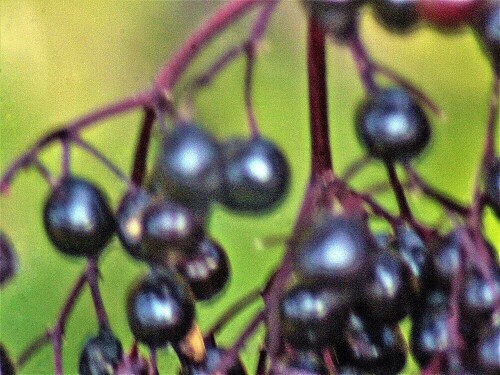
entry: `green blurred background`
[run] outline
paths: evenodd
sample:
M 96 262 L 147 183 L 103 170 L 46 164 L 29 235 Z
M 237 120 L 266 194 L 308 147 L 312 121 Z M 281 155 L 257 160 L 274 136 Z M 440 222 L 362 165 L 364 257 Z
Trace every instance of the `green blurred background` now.
M 157 70 L 191 32 L 221 3 L 214 1 L 42 1 L 0 0 L 0 171 L 45 132 L 98 106 L 138 91 L 150 85 Z M 296 2 L 283 1 L 274 16 L 256 66 L 254 97 L 256 113 L 262 132 L 282 146 L 292 165 L 293 184 L 288 198 L 278 210 L 261 217 L 241 217 L 216 208 L 210 221 L 210 233 L 228 250 L 233 271 L 230 285 L 214 303 L 198 304 L 198 316 L 200 328 L 207 329 L 227 307 L 246 292 L 264 283 L 282 255 L 283 245 L 258 246 L 270 237 L 283 238 L 290 233 L 308 177 L 309 155 L 307 88 L 305 57 L 305 16 Z M 368 49 L 375 59 L 395 69 L 420 87 L 444 109 L 446 121 L 433 118 L 434 139 L 427 152 L 416 163 L 418 170 L 433 184 L 462 202 L 468 202 L 482 145 L 492 76 L 490 67 L 469 30 L 459 34 L 443 35 L 424 27 L 405 37 L 392 36 L 377 26 L 368 8 L 362 19 L 362 34 Z M 15 357 L 35 335 L 53 324 L 66 294 L 84 266 L 83 262 L 61 256 L 52 248 L 43 230 L 42 208 L 49 189 L 37 173 L 31 170 L 19 174 L 12 187 L 10 195 L 0 199 L 0 228 L 10 236 L 19 254 L 21 272 L 0 294 L 0 339 Z M 331 132 L 335 168 L 340 172 L 362 153 L 353 130 L 353 113 L 363 93 L 348 51 L 340 47 L 328 47 Z M 243 60 L 239 59 L 221 74 L 211 87 L 200 93 L 196 105 L 198 121 L 221 139 L 234 135 L 247 135 L 246 119 L 243 106 Z M 127 326 L 124 303 L 128 285 L 145 269 L 125 255 L 115 238 L 102 258 L 102 293 L 112 326 L 127 348 L 132 339 Z M 125 171 L 130 170 L 141 114 L 135 113 L 114 119 L 85 132 L 84 136 Z M 64 347 L 64 373 L 75 373 L 79 352 L 86 339 L 97 331 L 89 294 L 86 290 L 78 303 L 68 325 Z M 72 154 L 72 171 L 97 183 L 109 194 L 115 208 L 125 187 L 92 158 L 76 149 Z M 227 47 L 240 41 L 250 21 L 246 19 L 227 31 L 213 43 L 188 72 L 185 82 Z M 409 198 L 417 216 L 430 223 L 441 223 L 442 216 L 437 206 L 416 194 Z M 46 347 L 27 364 L 21 374 L 47 374 L 53 372 L 51 347 Z M 221 344 L 230 345 L 253 313 L 261 305 L 257 304 L 227 327 L 219 338 Z M 360 188 L 386 179 L 381 165 L 374 164 L 354 182 Z M 255 368 L 262 331 L 241 353 L 249 368 Z M 160 352 L 160 373 L 175 374 L 176 359 L 169 348 Z M 53 146 L 43 153 L 43 160 L 52 171 L 59 172 L 59 147 Z M 486 216 L 487 232 L 498 248 L 500 226 L 488 209 Z M 388 208 L 396 209 L 394 200 L 389 193 L 380 199 Z M 405 374 L 417 373 L 415 367 L 410 363 Z M 374 228 L 384 228 L 383 223 L 374 222 Z

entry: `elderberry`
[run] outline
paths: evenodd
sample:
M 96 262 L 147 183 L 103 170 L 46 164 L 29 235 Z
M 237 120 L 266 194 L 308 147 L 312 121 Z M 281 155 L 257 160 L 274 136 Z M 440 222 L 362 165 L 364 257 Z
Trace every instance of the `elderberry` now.
M 57 249 L 66 254 L 73 256 L 97 256 L 110 240 L 115 230 L 115 219 L 104 195 L 96 186 L 82 179 L 74 177 L 65 177 L 53 190 L 45 203 L 44 214 L 44 223 L 46 231 L 51 241 Z
M 90 338 L 86 343 L 81 353 L 79 363 L 79 375 L 114 375 L 117 367 L 123 356 L 123 352 L 121 343 L 113 334 L 109 328 L 105 327 L 100 330 L 97 336 Z
M 389 88 L 379 90 L 371 95 L 359 106 L 356 117 L 356 130 L 359 138 L 371 156 L 390 162 L 403 161 L 413 158 L 421 153 L 429 141 L 431 132 L 429 123 L 424 111 L 414 99 L 405 91 L 399 88 Z
M 4 233 L 0 231 L 0 286 L 2 286 L 10 279 L 14 276 L 17 270 L 17 258 L 13 246 L 7 237 Z
M 188 285 L 180 276 L 170 271 L 156 269 L 150 274 L 142 278 L 129 292 L 127 302 L 127 315 L 130 328 L 135 338 L 141 342 L 153 347 L 160 347 L 171 343 L 176 344 L 187 334 L 192 325 L 195 313 L 193 297 Z
M 379 22 L 390 31 L 401 32 L 407 32 L 413 29 L 413 28 L 417 23 L 419 19 L 417 8 L 417 4 L 419 0 L 373 0 L 375 15 Z

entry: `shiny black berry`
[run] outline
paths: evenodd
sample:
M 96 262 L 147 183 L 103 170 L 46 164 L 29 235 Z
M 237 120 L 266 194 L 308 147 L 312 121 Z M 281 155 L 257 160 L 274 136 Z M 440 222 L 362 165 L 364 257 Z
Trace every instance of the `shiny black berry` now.
M 167 251 L 174 250 L 188 251 L 192 250 L 201 239 L 203 235 L 203 225 L 188 208 L 176 203 L 158 200 L 160 201 L 154 201 L 144 210 L 142 220 L 143 229 L 141 246 L 142 244 L 141 254 L 148 259 L 163 259 Z
M 408 160 L 420 154 L 428 143 L 430 138 L 431 130 L 425 113 L 416 101 L 405 91 L 399 88 L 380 89 L 364 101 L 358 109 L 356 119 L 356 130 L 360 140 L 371 156 L 391 162 Z
M 417 24 L 419 17 L 417 10 L 417 4 L 418 0 L 373 0 L 375 15 L 378 21 L 386 28 L 391 31 L 402 32 L 407 32 L 413 29 L 413 27 Z
M 210 346 L 206 348 L 206 356 L 203 362 L 201 363 L 186 364 L 181 371 L 181 375 L 209 375 L 214 374 L 222 358 L 226 351 L 223 349 L 216 347 Z M 226 375 L 246 375 L 247 373 L 244 366 L 240 360 L 238 359 L 234 365 L 225 372 Z
M 486 173 L 486 182 L 485 180 L 486 188 L 486 192 L 490 206 L 495 211 L 496 215 L 500 217 L 500 159 L 496 158 L 488 167 Z M 500 9 L 499 12 L 499 18 L 498 20 L 500 24 Z M 500 55 L 500 47 L 498 52 Z M 500 65 L 500 60 L 498 64 Z
M 224 287 L 229 279 L 230 273 L 229 260 L 226 253 L 221 245 L 210 239 L 206 238 L 199 242 L 193 250 L 184 255 L 178 256 L 174 266 L 177 271 L 182 275 L 189 285 L 194 295 L 197 300 L 206 300 L 210 299 L 220 292 Z
M 336 342 L 341 336 L 342 330 L 338 327 L 342 327 L 346 320 L 348 312 L 348 299 L 340 291 L 322 286 L 317 284 L 311 285 L 298 285 L 285 292 L 280 301 L 281 330 L 284 340 L 293 347 L 300 349 L 317 349 L 329 344 Z
M 193 296 L 189 287 L 180 276 L 167 270 L 156 270 L 143 278 L 130 290 L 127 301 L 127 315 L 130 328 L 135 338 L 141 342 L 153 347 L 165 346 L 168 342 L 176 344 L 187 334 L 191 327 L 195 316 Z
M 362 223 L 347 217 L 326 215 L 320 223 L 311 230 L 306 239 L 298 244 L 293 253 L 293 266 L 295 271 L 304 278 L 310 280 L 326 282 L 333 284 L 341 283 L 353 285 L 364 279 L 369 266 L 369 253 L 376 248 L 375 241 Z
M 1 342 L 0 344 L 0 374 L 3 375 L 14 375 L 16 371 L 14 365 L 5 348 Z
M 59 185 L 55 187 L 45 204 L 44 213 L 44 223 L 47 234 L 56 248 L 66 254 L 74 256 L 96 256 L 107 245 L 115 230 L 115 219 L 104 194 L 96 187 L 83 179 L 73 177 L 69 177 L 62 180 Z
M 215 139 L 208 133 L 196 124 L 180 123 L 163 139 L 162 146 L 155 169 L 156 179 L 160 181 L 161 188 L 176 201 L 188 206 L 202 204 L 216 199 L 220 192 L 223 160 L 221 148 Z
M 2 286 L 10 279 L 14 276 L 17 270 L 18 265 L 18 261 L 13 246 L 7 237 L 4 233 L 0 231 L 0 287 Z
M 122 245 L 129 254 L 138 259 L 142 259 L 141 246 L 142 235 L 143 231 L 142 218 L 144 210 L 149 204 L 151 200 L 150 195 L 141 189 L 136 189 L 128 191 L 120 202 L 116 215 L 117 231 L 118 236 Z
M 279 374 L 291 374 L 295 375 L 302 374 L 312 374 L 325 375 L 329 373 L 326 368 L 321 354 L 319 350 L 295 349 L 287 351 L 279 363 Z
M 397 228 L 395 238 L 392 244 L 392 246 L 396 252 L 400 255 L 402 260 L 407 266 L 416 280 L 420 280 L 427 256 L 427 250 L 425 244 L 416 232 L 409 228 L 401 226 Z
M 123 356 L 123 352 L 121 343 L 108 328 L 102 328 L 97 336 L 90 338 L 86 343 L 81 353 L 79 361 L 79 375 L 114 375 L 117 367 Z
M 370 373 L 382 375 L 397 374 L 402 370 L 406 363 L 407 349 L 405 341 L 401 331 L 398 325 L 383 325 L 381 326 L 373 325 L 371 320 L 355 313 L 350 313 L 348 322 L 345 328 L 343 341 L 336 348 L 336 352 L 339 363 L 343 365 L 351 365 L 369 372 Z
M 290 183 L 290 172 L 286 157 L 274 143 L 259 137 L 250 140 L 234 139 L 224 144 L 224 150 L 225 162 L 223 178 L 223 192 L 221 196 L 221 202 L 228 208 L 239 212 L 256 213 L 272 210 L 284 199 Z
M 474 353 L 476 364 L 481 369 L 481 373 L 487 375 L 500 374 L 500 327 L 497 326 L 485 334 L 479 341 L 476 346 Z
M 361 294 L 361 311 L 368 317 L 379 322 L 390 323 L 395 323 L 405 317 L 410 309 L 412 300 L 415 298 L 416 292 L 412 286 L 416 284 L 412 279 L 413 277 L 405 265 L 398 256 L 392 254 L 388 251 L 383 251 L 376 255 L 373 264 L 371 274 Z

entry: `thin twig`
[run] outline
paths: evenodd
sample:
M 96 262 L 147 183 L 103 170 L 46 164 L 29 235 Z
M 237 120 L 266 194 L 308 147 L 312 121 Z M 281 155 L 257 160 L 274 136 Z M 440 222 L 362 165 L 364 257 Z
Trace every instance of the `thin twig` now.
M 413 221 L 413 216 L 409 207 L 403 187 L 397 175 L 396 170 L 394 164 L 387 162 L 386 165 L 387 172 L 389 177 L 389 181 L 394 192 L 398 205 L 402 219 L 408 221 Z
M 107 327 L 109 325 L 107 316 L 102 299 L 99 288 L 98 283 L 98 262 L 97 258 L 93 257 L 89 257 L 87 262 L 87 280 L 89 285 L 94 306 L 98 321 L 101 328 Z

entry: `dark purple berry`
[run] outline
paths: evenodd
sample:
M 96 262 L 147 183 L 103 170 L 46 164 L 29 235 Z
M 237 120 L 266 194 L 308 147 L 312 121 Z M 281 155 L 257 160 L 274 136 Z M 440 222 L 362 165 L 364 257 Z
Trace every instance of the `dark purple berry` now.
M 332 284 L 341 283 L 353 285 L 363 280 L 369 265 L 369 253 L 376 248 L 375 241 L 362 223 L 350 218 L 339 216 L 330 216 L 326 215 L 317 226 L 313 227 L 305 240 L 298 244 L 294 251 L 294 270 L 303 277 L 310 280 L 325 281 Z
M 209 300 L 223 289 L 230 277 L 230 273 L 229 260 L 226 253 L 221 245 L 208 238 L 202 239 L 193 251 L 177 257 L 174 266 L 177 271 L 182 275 L 189 285 L 194 295 L 197 300 Z
M 425 367 L 437 355 L 443 355 L 452 346 L 452 339 L 448 327 L 448 316 L 447 309 L 443 308 L 429 308 L 421 310 L 418 315 L 414 316 L 411 334 L 411 346 L 413 355 L 421 367 Z
M 348 300 L 340 291 L 333 289 L 326 288 L 317 284 L 312 285 L 298 285 L 285 292 L 280 301 L 280 307 L 281 321 L 280 323 L 283 339 L 293 347 L 299 349 L 317 349 L 334 342 L 340 338 L 342 329 L 338 329 L 344 324 L 347 317 L 348 310 Z
M 426 262 L 427 252 L 425 244 L 419 236 L 412 229 L 405 227 L 398 227 L 395 238 L 392 244 L 396 252 L 400 255 L 402 260 L 407 266 L 416 280 L 420 280 L 422 274 L 422 270 Z
M 149 204 L 151 200 L 150 195 L 141 189 L 129 190 L 122 199 L 116 214 L 117 232 L 119 238 L 122 245 L 130 255 L 138 259 L 142 259 L 141 244 L 143 229 L 142 220 L 143 212 Z
M 429 141 L 431 132 L 430 126 L 425 113 L 416 101 L 405 91 L 399 88 L 380 89 L 364 101 L 358 109 L 356 117 L 356 128 L 359 139 L 364 145 L 371 156 L 390 162 L 403 161 L 413 158 L 422 152 Z
M 73 177 L 69 177 L 62 180 L 59 185 L 55 187 L 45 204 L 44 213 L 44 225 L 49 238 L 57 249 L 66 254 L 74 256 L 97 256 L 110 240 L 115 230 L 115 220 L 106 198 L 98 188 L 83 179 Z
M 222 358 L 226 351 L 223 349 L 216 347 L 206 347 L 206 356 L 203 362 L 198 364 L 194 363 L 193 364 L 185 365 L 181 371 L 181 375 L 209 375 L 214 374 Z M 247 372 L 241 361 L 238 359 L 236 363 L 226 372 L 223 374 L 230 375 L 246 375 Z
M 158 158 L 155 171 L 158 175 L 157 179 L 161 180 L 161 185 L 168 195 L 173 197 L 173 200 L 188 205 L 196 205 L 200 202 L 214 201 L 220 193 L 223 161 L 221 148 L 215 139 L 198 125 L 185 123 L 180 123 L 163 139 L 161 151 Z
M 121 343 L 113 334 L 109 328 L 102 328 L 97 336 L 90 338 L 86 343 L 81 353 L 79 363 L 79 375 L 114 375 L 117 367 L 123 356 L 123 352 Z
M 413 277 L 406 267 L 399 258 L 388 251 L 383 251 L 375 256 L 372 272 L 362 292 L 361 301 L 361 311 L 363 311 L 364 315 L 379 322 L 390 323 L 395 323 L 405 317 L 409 311 L 411 303 L 416 293 L 412 286 L 416 284 L 412 279 Z
M 191 251 L 201 239 L 203 235 L 203 228 L 202 224 L 193 214 L 190 210 L 176 203 L 161 201 L 153 201 L 143 212 L 142 224 L 143 228 L 141 254 L 148 259 L 163 259 L 168 251 L 172 250 Z
M 500 373 L 500 327 L 497 327 L 486 333 L 479 341 L 476 346 L 474 354 L 477 366 L 481 369 L 483 375 L 494 375 Z
M 250 140 L 234 139 L 228 142 L 224 146 L 225 164 L 224 168 L 223 191 L 220 201 L 228 208 L 239 212 L 252 213 L 258 213 L 272 210 L 281 202 L 287 193 L 290 182 L 290 172 L 286 157 L 274 143 L 259 137 Z
M 4 233 L 0 231 L 0 288 L 9 280 L 14 276 L 17 270 L 18 266 L 18 261 L 13 246 L 7 237 Z
M 487 169 L 486 174 L 486 193 L 490 205 L 498 217 L 500 217 L 500 159 L 495 157 L 495 160 L 491 163 Z M 499 9 L 499 18 L 498 20 L 500 24 L 500 6 Z M 498 64 L 500 66 L 500 56 Z M 500 55 L 500 46 L 498 52 Z
M 153 347 L 160 347 L 170 343 L 176 344 L 186 335 L 192 326 L 195 314 L 193 297 L 189 287 L 179 275 L 166 270 L 156 270 L 139 281 L 130 291 L 127 300 L 127 315 L 130 328 L 135 338 L 141 342 Z
M 344 330 L 344 339 L 336 348 L 337 357 L 340 364 L 354 366 L 369 372 L 382 375 L 397 374 L 402 370 L 406 363 L 407 349 L 404 338 L 398 325 L 386 325 L 378 326 L 372 324 L 371 320 L 355 313 L 350 313 L 347 325 Z
M 417 2 L 420 0 L 373 0 L 375 15 L 378 21 L 386 28 L 391 31 L 400 32 L 407 32 L 413 29 L 419 20 L 419 16 L 417 10 Z
M 479 322 L 490 317 L 495 308 L 500 302 L 500 270 L 496 267 L 491 274 L 491 280 L 487 280 L 479 271 L 473 269 L 466 272 L 459 300 L 461 312 L 467 319 Z
M 323 358 L 317 351 L 309 350 L 294 349 L 288 351 L 280 362 L 279 367 L 282 374 L 295 374 L 293 375 L 304 374 L 327 375 L 328 372 L 323 362 Z
M 0 345 L 0 374 L 3 375 L 14 375 L 16 371 L 15 372 L 15 367 L 5 348 L 1 342 Z

